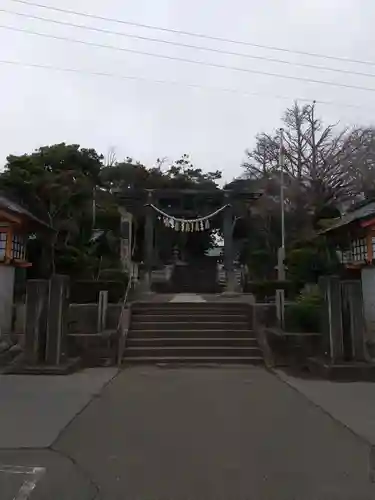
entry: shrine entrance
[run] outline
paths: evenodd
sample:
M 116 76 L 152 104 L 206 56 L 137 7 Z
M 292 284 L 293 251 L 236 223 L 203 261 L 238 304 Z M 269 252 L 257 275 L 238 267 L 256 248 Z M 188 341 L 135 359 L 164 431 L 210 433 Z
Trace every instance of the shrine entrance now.
M 218 293 L 222 292 L 233 293 L 238 291 L 236 284 L 234 264 L 236 256 L 233 241 L 233 232 L 240 208 L 242 218 L 249 212 L 249 203 L 259 198 L 260 194 L 217 189 L 207 190 L 179 189 L 149 190 L 127 190 L 121 193 L 122 237 L 122 259 L 125 267 L 134 266 L 134 261 L 138 261 L 140 271 L 139 276 L 144 290 L 162 293 Z M 211 256 L 209 250 L 219 242 L 223 250 L 222 255 Z M 221 283 L 219 277 L 221 269 L 225 274 L 225 284 Z

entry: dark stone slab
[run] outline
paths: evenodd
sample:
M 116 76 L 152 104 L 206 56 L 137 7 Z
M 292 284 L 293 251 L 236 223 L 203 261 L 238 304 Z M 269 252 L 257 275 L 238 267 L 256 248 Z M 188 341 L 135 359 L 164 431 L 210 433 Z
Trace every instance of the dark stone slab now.
M 46 357 L 46 363 L 50 365 L 58 365 L 63 362 L 66 349 L 66 338 L 68 322 L 69 298 L 69 276 L 55 275 L 50 279 L 50 286 L 48 307 L 47 320 L 47 334 Z
M 344 348 L 347 347 L 347 357 L 354 360 L 361 361 L 366 360 L 365 333 L 365 325 L 363 307 L 362 285 L 360 281 L 346 281 L 341 284 L 342 290 L 343 314 L 345 310 L 345 320 L 343 321 L 344 331 Z M 348 342 L 345 341 L 347 337 Z
M 322 328 L 323 326 L 323 348 L 325 355 L 334 361 L 338 361 L 344 359 L 343 329 L 342 320 L 341 293 L 341 287 L 339 278 L 334 276 L 325 276 L 320 278 L 319 283 L 323 295 L 324 305 L 323 310 L 324 312 Z
M 45 356 L 46 334 L 46 323 L 47 305 L 49 286 L 48 280 L 28 280 L 27 285 L 26 312 L 25 341 L 25 359 L 28 364 L 36 364 L 43 361 Z

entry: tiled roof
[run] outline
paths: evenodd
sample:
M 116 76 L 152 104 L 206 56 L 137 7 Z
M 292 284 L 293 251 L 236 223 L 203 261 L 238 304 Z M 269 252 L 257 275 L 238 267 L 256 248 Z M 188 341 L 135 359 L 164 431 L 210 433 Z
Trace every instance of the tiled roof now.
M 5 196 L 4 194 L 0 193 L 0 209 L 6 210 L 14 214 L 24 216 L 38 225 L 43 226 L 47 228 L 52 229 L 47 223 L 33 215 L 32 213 L 17 203 Z
M 326 233 L 339 228 L 347 225 L 355 221 L 365 219 L 371 216 L 375 216 L 375 200 L 365 205 L 352 211 L 347 213 L 341 217 L 335 220 L 333 224 L 328 228 L 322 231 L 322 233 Z

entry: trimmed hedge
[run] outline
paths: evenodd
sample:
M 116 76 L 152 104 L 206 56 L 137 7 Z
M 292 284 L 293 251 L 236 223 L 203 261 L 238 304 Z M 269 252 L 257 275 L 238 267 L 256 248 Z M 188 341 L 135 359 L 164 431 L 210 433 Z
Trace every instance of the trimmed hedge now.
M 285 309 L 285 330 L 290 332 L 307 333 L 319 333 L 321 328 L 322 298 L 317 286 L 313 290 L 302 292 L 295 303 L 290 305 L 287 305 Z
M 121 270 L 115 269 L 104 269 L 100 272 L 99 277 L 98 277 L 100 281 L 106 281 L 110 282 L 117 281 L 124 283 L 126 287 L 127 286 L 128 280 L 128 274 L 125 272 Z
M 97 303 L 99 299 L 99 292 L 107 290 L 108 292 L 108 303 L 117 303 L 122 301 L 126 290 L 127 282 L 123 281 L 118 281 L 102 280 L 98 281 L 88 280 L 83 280 L 81 281 L 76 281 L 71 283 L 70 292 L 70 302 L 73 303 L 82 304 Z
M 303 283 L 294 281 L 283 281 L 271 280 L 269 281 L 249 281 L 245 283 L 244 288 L 244 293 L 251 293 L 255 296 L 256 300 L 260 302 L 270 300 L 268 299 L 274 298 L 276 294 L 276 290 L 281 289 L 285 291 L 285 298 L 288 300 L 292 300 L 296 297 L 303 287 L 304 285 Z

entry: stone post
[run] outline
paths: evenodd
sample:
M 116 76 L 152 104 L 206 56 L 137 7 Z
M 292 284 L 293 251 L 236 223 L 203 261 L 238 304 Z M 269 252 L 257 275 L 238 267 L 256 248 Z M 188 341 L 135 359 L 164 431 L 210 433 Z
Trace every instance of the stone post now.
M 45 361 L 46 337 L 46 320 L 49 284 L 48 280 L 28 280 L 27 285 L 26 308 L 25 335 L 25 363 L 31 365 L 36 365 Z
M 145 291 L 151 291 L 151 283 L 152 271 L 154 256 L 154 213 L 152 207 L 148 205 L 145 208 L 146 218 L 145 225 L 144 248 L 145 275 L 144 279 Z M 153 203 L 151 193 L 149 193 L 148 200 L 148 204 Z
M 10 333 L 12 329 L 13 301 L 14 292 L 15 270 L 14 266 L 8 265 L 2 265 L 0 261 L 0 337 L 2 333 Z
M 329 357 L 332 362 L 342 361 L 344 357 L 343 332 L 341 297 L 341 288 L 339 278 L 334 276 L 324 276 L 319 279 L 319 283 L 323 296 L 324 305 L 323 308 L 323 341 L 324 353 Z
M 346 281 L 342 282 L 342 294 L 343 308 L 346 312 L 346 316 L 344 319 L 344 347 L 348 346 L 345 353 L 351 359 L 357 361 L 366 361 L 365 332 L 365 324 L 363 306 L 362 285 L 361 281 L 352 281 Z M 345 334 L 349 337 L 346 343 Z
M 108 291 L 106 290 L 104 291 L 100 291 L 99 294 L 98 309 L 97 328 L 97 332 L 100 333 L 104 331 L 106 326 L 107 321 L 108 301 Z M 131 277 L 128 278 L 131 279 Z
M 123 271 L 131 270 L 132 252 L 133 239 L 132 230 L 132 224 L 133 218 L 132 214 L 128 212 L 124 207 L 119 207 L 119 211 L 121 216 L 120 231 L 120 253 L 121 263 Z
M 226 286 L 225 293 L 234 293 L 236 290 L 235 279 L 234 266 L 233 258 L 234 260 L 233 249 L 233 210 L 230 204 L 224 211 L 224 225 L 223 229 L 224 237 L 224 265 L 226 273 Z
M 64 358 L 66 347 L 67 319 L 69 304 L 69 277 L 61 275 L 54 275 L 50 281 L 47 322 L 47 334 L 46 361 L 48 365 L 56 366 L 60 365 Z

